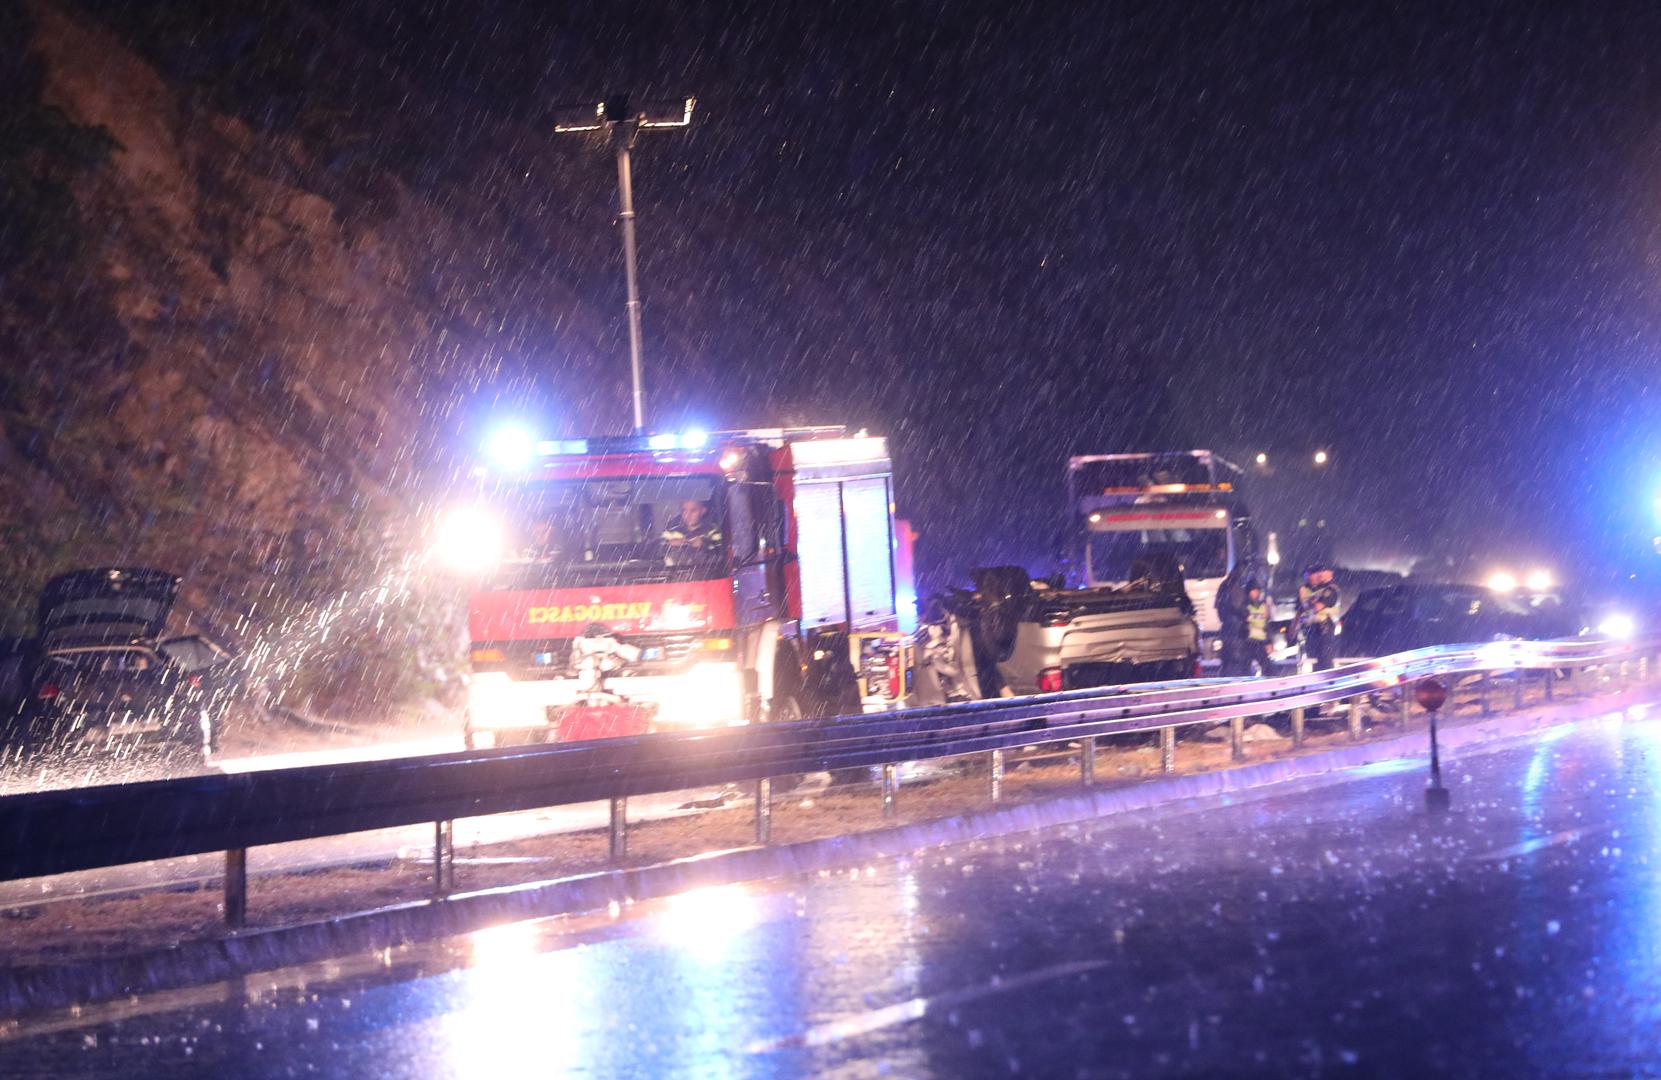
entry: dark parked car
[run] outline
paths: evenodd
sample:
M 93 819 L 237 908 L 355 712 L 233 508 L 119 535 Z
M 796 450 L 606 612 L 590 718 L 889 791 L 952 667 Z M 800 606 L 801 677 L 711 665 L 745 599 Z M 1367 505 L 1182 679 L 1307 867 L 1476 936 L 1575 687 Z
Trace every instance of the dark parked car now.
M 1507 639 L 1544 640 L 1576 636 L 1581 623 L 1559 597 L 1503 594 L 1480 586 L 1454 584 L 1404 583 L 1363 591 L 1344 613 L 1338 647 L 1342 657 L 1355 658 L 1379 656 L 1435 645 L 1477 643 Z
M 38 635 L 29 642 L 16 642 L 0 663 L 0 692 L 9 695 L 3 739 L 6 759 L 28 765 L 41 758 L 111 758 L 126 763 L 184 768 L 202 767 L 217 747 L 221 715 L 237 697 L 237 668 L 228 652 L 202 636 L 162 637 L 180 584 L 176 575 L 148 568 L 104 568 L 75 571 L 52 579 L 43 590 L 38 607 Z

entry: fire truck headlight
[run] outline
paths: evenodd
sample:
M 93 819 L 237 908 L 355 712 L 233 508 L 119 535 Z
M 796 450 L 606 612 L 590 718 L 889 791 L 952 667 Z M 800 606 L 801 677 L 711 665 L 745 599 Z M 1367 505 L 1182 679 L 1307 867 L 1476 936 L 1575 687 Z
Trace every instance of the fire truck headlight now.
M 434 555 L 443 566 L 460 573 L 479 573 L 489 570 L 499 563 L 505 554 L 506 538 L 502 523 L 491 514 L 477 507 L 466 507 L 453 511 L 440 525 L 434 543 Z
M 1505 571 L 1497 571 L 1490 576 L 1487 582 L 1487 587 L 1495 592 L 1506 593 L 1514 591 L 1518 584 L 1514 575 Z
M 736 664 L 725 662 L 698 663 L 676 678 L 676 689 L 660 705 L 658 720 L 661 725 L 680 728 L 700 728 L 733 725 L 741 722 L 743 706 L 741 681 Z
M 546 715 L 544 704 L 535 698 L 535 685 L 526 693 L 526 684 L 515 682 L 506 672 L 482 672 L 474 675 L 468 686 L 468 707 L 470 723 L 475 730 L 536 727 L 544 723 Z
M 1554 582 L 1551 573 L 1543 569 L 1538 569 L 1529 573 L 1525 581 L 1526 588 L 1532 592 L 1546 592 L 1553 588 Z

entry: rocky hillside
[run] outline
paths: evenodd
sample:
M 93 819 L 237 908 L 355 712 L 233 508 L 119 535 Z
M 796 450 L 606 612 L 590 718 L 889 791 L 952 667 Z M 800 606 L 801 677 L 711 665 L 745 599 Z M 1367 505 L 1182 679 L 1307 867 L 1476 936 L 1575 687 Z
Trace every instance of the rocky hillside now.
M 5 91 L 0 144 L 0 493 L 6 507 L 0 565 L 11 632 L 27 627 L 33 594 L 44 577 L 72 564 L 153 563 L 186 574 L 186 609 L 245 642 L 263 641 L 304 660 L 305 677 L 344 690 L 360 667 L 380 672 L 369 691 L 442 681 L 454 654 L 451 592 L 411 587 L 427 511 L 448 472 L 458 430 L 457 403 L 496 374 L 514 334 L 490 289 L 504 275 L 481 272 L 468 229 L 385 174 L 342 178 L 299 138 L 261 131 L 169 80 L 86 12 L 46 3 L 30 10 L 27 64 Z M 350 649 L 315 652 L 328 622 L 343 618 Z M 561 322 L 591 342 L 602 334 L 572 309 Z

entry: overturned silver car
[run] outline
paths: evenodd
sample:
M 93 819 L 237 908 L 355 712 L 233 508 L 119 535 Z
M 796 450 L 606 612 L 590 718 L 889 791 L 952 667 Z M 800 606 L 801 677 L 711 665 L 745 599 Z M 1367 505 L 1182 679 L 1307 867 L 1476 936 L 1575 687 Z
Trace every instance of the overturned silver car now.
M 1142 582 L 1120 587 L 1069 589 L 1050 581 L 1035 581 L 1020 567 L 996 567 L 973 570 L 974 590 L 952 590 L 929 598 L 923 605 L 917 639 L 916 702 L 932 704 L 1195 677 L 1200 656 L 1199 633 L 1192 606 L 1179 590 Z

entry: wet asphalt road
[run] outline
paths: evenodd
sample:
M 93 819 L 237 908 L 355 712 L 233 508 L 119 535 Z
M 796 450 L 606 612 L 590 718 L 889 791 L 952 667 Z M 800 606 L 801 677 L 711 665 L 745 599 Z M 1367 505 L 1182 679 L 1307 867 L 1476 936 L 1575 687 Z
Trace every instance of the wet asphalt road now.
M 1422 763 L 1358 770 L 1343 784 L 942 850 L 835 876 L 704 890 L 605 917 L 517 923 L 453 941 L 32 1021 L 0 1042 L 0 1075 L 479 1076 L 588 1074 L 597 1076 L 1332 1075 L 1628 1076 L 1661 1073 L 1661 721 L 1630 718 L 1557 729 L 1531 742 L 1448 762 L 1455 810 L 1440 820 L 1424 812 Z

